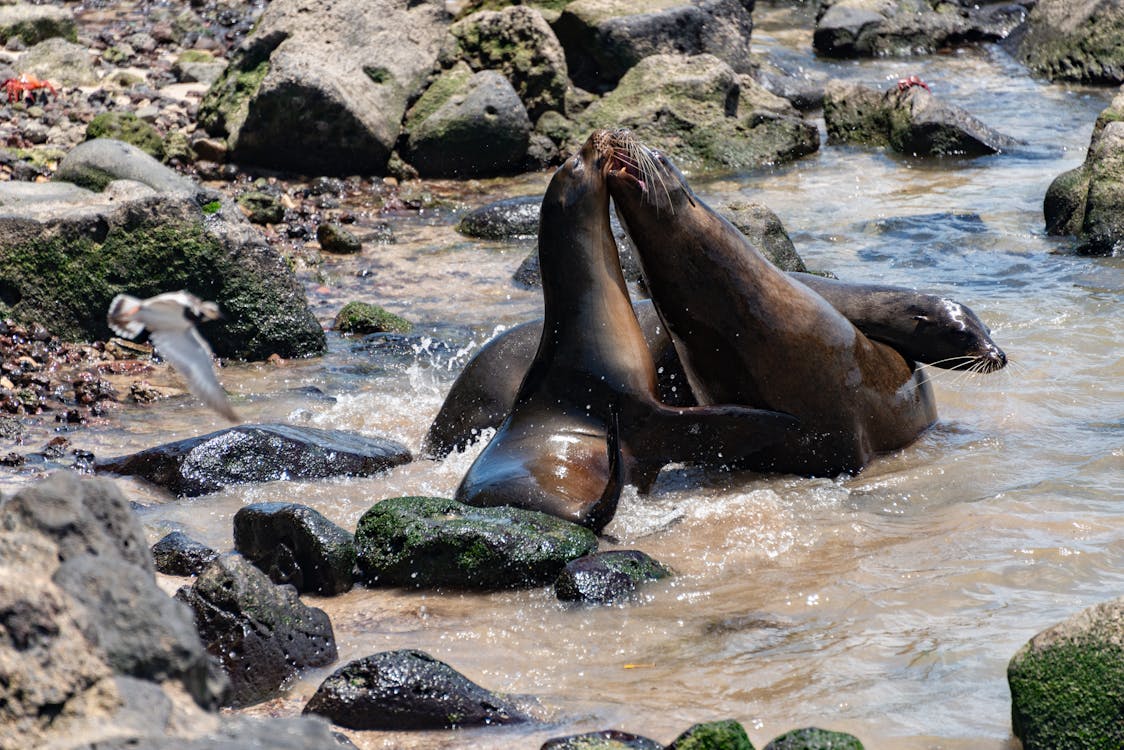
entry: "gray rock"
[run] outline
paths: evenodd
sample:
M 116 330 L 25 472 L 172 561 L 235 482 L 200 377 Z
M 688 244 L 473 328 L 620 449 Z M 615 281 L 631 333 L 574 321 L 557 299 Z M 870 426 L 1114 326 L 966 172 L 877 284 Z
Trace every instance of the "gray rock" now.
M 542 195 L 534 195 L 503 199 L 471 211 L 462 218 L 456 227 L 457 231 L 469 237 L 496 240 L 536 237 L 538 232 Z
M 194 730 L 189 737 L 150 734 L 123 737 L 118 736 L 88 745 L 67 745 L 74 750 L 337 750 L 356 747 L 340 735 L 331 731 L 330 725 L 318 717 L 282 718 L 259 719 L 232 715 L 226 718 L 216 730 L 203 733 Z
M 420 92 L 436 58 L 448 24 L 443 2 L 426 0 L 404 4 L 390 0 L 337 0 L 328 4 L 317 0 L 276 0 L 270 3 L 253 31 L 237 51 L 225 72 L 212 86 L 200 106 L 199 121 L 210 134 L 228 138 L 234 160 L 275 168 L 317 174 L 384 174 L 409 100 Z
M 522 167 L 529 143 L 531 123 L 523 104 L 507 79 L 496 71 L 471 72 L 466 66 L 459 66 L 440 75 L 407 114 L 404 158 L 423 176 L 467 177 L 490 176 L 516 171 Z
M 95 191 L 103 191 L 113 180 L 129 180 L 142 183 L 161 193 L 194 196 L 201 193 L 201 187 L 191 179 L 178 173 L 135 145 L 111 138 L 96 138 L 81 143 L 66 154 L 59 164 L 54 177 L 57 182 L 70 183 Z
M 1124 84 L 1124 45 L 1119 44 L 1124 32 L 1124 6 L 1110 0 L 1039 0 L 1031 9 L 1025 29 L 1017 44 L 1017 56 L 1035 72 L 1050 79 L 1116 85 Z
M 686 55 L 711 54 L 717 56 L 738 72 L 750 72 L 750 39 L 753 26 L 751 16 L 753 4 L 734 0 L 697 0 L 690 2 L 667 0 L 635 7 L 610 0 L 578 0 L 567 5 L 553 27 L 564 48 L 571 78 L 575 84 L 588 91 L 603 92 L 612 89 L 628 70 L 648 56 L 675 54 Z
M 325 666 L 337 658 L 334 635 L 328 616 L 321 610 L 305 606 L 291 587 L 276 586 L 257 568 L 239 555 L 223 555 L 202 572 L 191 588 L 180 588 L 175 597 L 189 605 L 194 613 L 196 626 L 210 654 L 219 660 L 230 679 L 231 689 L 227 697 L 228 705 L 245 706 L 277 696 L 289 679 L 305 668 Z
M 574 560 L 567 564 L 554 583 L 555 594 L 560 600 L 590 604 L 607 604 L 629 598 L 643 582 L 661 579 L 671 574 L 667 569 L 645 553 L 635 550 L 615 550 L 597 553 Z
M 300 592 L 311 592 L 327 596 L 339 595 L 351 589 L 356 556 L 353 535 L 330 521 L 314 509 L 299 504 L 272 502 L 251 504 L 238 510 L 233 519 L 235 549 L 265 572 L 275 584 L 291 584 Z
M 91 86 L 97 84 L 97 76 L 93 65 L 90 51 L 84 46 L 72 43 L 58 37 L 52 37 L 36 44 L 28 49 L 19 56 L 16 66 L 20 72 L 31 74 L 41 79 L 47 79 L 56 86 Z
M 375 654 L 349 663 L 327 678 L 306 705 L 304 712 L 322 715 L 341 726 L 362 730 L 418 730 L 520 723 L 529 719 L 510 699 L 479 686 L 446 664 L 421 651 L 401 650 Z
M 308 479 L 338 476 L 367 476 L 410 461 L 412 456 L 405 447 L 393 441 L 349 432 L 279 424 L 238 425 L 198 437 L 161 445 L 122 457 L 99 459 L 95 465 L 97 471 L 139 476 L 180 496 L 195 496 L 217 491 L 228 485 L 289 479 Z
M 226 63 L 222 61 L 212 62 L 177 62 L 173 67 L 173 72 L 176 76 L 177 81 L 184 83 L 191 83 L 196 82 L 210 84 L 219 79 L 227 67 Z
M 732 202 L 719 207 L 719 212 L 747 237 L 752 245 L 759 250 L 775 265 L 787 272 L 808 272 L 804 262 L 796 250 L 779 217 L 764 204 L 752 202 Z
M 86 140 L 109 139 L 125 142 L 137 147 L 151 156 L 159 160 L 164 158 L 164 149 L 163 138 L 152 124 L 133 112 L 108 111 L 98 114 L 88 124 L 86 130 Z
M 71 10 L 60 7 L 33 4 L 24 2 L 16 2 L 11 4 L 0 5 L 0 44 L 7 43 L 12 37 L 19 38 L 25 45 L 33 45 L 51 37 L 60 37 L 72 42 L 77 42 L 76 24 Z
M 156 571 L 166 575 L 181 576 L 193 576 L 199 573 L 218 557 L 218 552 L 207 546 L 190 538 L 182 532 L 174 531 L 159 540 L 151 549 Z
M 508 507 L 476 508 L 442 498 L 406 497 L 383 500 L 364 513 L 357 525 L 355 540 L 359 568 L 371 584 L 417 587 L 447 586 L 461 588 L 496 589 L 538 585 L 553 580 L 568 561 L 596 550 L 598 538 L 589 530 L 542 513 Z

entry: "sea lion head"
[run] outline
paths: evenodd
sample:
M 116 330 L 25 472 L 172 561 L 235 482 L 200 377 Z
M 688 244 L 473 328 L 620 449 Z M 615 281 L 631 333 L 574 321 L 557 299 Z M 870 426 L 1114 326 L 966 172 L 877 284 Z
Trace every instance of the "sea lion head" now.
M 664 154 L 643 144 L 627 128 L 613 131 L 602 131 L 612 154 L 608 177 L 614 201 L 624 205 L 645 206 L 658 212 L 676 213 L 680 209 L 695 205 L 695 198 L 683 175 Z
M 913 317 L 915 324 L 914 334 L 918 344 L 924 351 L 924 361 L 943 368 L 983 373 L 996 372 L 1007 365 L 1007 355 L 991 338 L 989 328 L 971 309 L 951 299 L 943 298 L 939 304 L 917 312 Z
M 614 150 L 612 140 L 612 131 L 598 130 L 591 134 L 587 141 L 561 165 L 555 173 L 547 189 L 543 204 L 544 209 L 551 207 L 555 210 L 566 210 L 591 199 L 591 193 L 601 198 L 607 190 L 606 178 L 614 163 Z

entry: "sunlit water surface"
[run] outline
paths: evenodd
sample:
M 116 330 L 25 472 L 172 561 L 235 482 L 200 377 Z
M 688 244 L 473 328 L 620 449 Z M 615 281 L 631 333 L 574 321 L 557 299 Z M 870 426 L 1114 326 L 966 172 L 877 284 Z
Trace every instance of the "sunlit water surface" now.
M 1001 50 L 975 50 L 917 60 L 828 63 L 810 57 L 810 31 L 783 31 L 761 12 L 754 44 L 805 68 L 880 86 L 916 72 L 941 96 L 1027 144 L 1014 152 L 970 161 L 931 161 L 837 146 L 775 171 L 695 179 L 697 191 L 714 203 L 735 199 L 762 201 L 779 214 L 808 265 L 850 279 L 915 286 L 965 301 L 988 322 L 1013 364 L 989 377 L 933 372 L 941 422 L 913 446 L 878 460 L 856 478 L 804 479 L 667 470 L 648 498 L 627 490 L 604 547 L 640 548 L 676 570 L 675 578 L 645 587 L 642 600 L 624 606 L 578 610 L 559 603 L 546 588 L 489 595 L 357 589 L 338 599 L 308 599 L 332 615 L 341 662 L 391 648 L 422 648 L 488 688 L 536 697 L 542 722 L 525 727 L 402 734 L 350 733 L 362 748 L 530 748 L 551 736 L 616 726 L 667 742 L 694 722 L 730 717 L 741 720 L 758 746 L 791 727 L 816 725 L 853 732 L 871 748 L 1011 748 L 1007 660 L 1032 634 L 1090 604 L 1124 594 L 1124 426 L 1122 382 L 1124 260 L 1065 255 L 1066 242 L 1044 236 L 1040 202 L 1052 178 L 1082 161 L 1093 122 L 1112 92 L 1035 82 Z M 367 247 L 359 258 L 329 258 L 307 290 L 316 312 L 327 322 L 343 300 L 362 297 L 414 319 L 437 342 L 417 354 L 389 355 L 333 335 L 327 357 L 309 361 L 229 366 L 222 378 L 249 421 L 277 421 L 382 434 L 417 448 L 460 366 L 495 329 L 536 315 L 541 296 L 509 282 L 530 245 L 470 243 L 451 230 L 460 212 L 498 197 L 541 192 L 549 175 L 531 175 L 512 182 L 466 186 L 461 207 L 393 221 L 398 243 Z M 476 453 L 417 462 L 376 478 L 266 484 L 178 501 L 130 479 L 122 482 L 154 541 L 176 527 L 223 550 L 231 547 L 231 516 L 248 502 L 289 501 L 309 504 L 348 529 L 379 499 L 406 494 L 451 495 Z M 222 427 L 190 398 L 147 407 L 123 409 L 113 426 L 73 433 L 75 445 L 108 456 Z M 284 698 L 250 709 L 250 713 L 296 714 L 331 667 L 306 674 Z

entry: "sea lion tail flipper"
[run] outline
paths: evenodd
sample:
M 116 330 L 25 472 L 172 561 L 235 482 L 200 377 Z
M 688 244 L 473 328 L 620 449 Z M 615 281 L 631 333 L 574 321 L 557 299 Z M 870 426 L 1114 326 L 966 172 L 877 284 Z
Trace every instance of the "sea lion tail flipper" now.
M 653 412 L 653 418 L 648 420 L 646 442 L 661 453 L 667 461 L 701 462 L 711 464 L 726 464 L 749 456 L 780 441 L 800 424 L 798 419 L 785 413 L 733 405 L 721 405 L 677 408 L 660 405 Z
M 621 449 L 619 417 L 620 408 L 617 400 L 613 399 L 609 405 L 609 418 L 606 426 L 608 462 L 607 483 L 601 496 L 592 506 L 583 524 L 598 531 L 609 522 L 615 514 L 621 493 L 627 481 L 626 468 Z

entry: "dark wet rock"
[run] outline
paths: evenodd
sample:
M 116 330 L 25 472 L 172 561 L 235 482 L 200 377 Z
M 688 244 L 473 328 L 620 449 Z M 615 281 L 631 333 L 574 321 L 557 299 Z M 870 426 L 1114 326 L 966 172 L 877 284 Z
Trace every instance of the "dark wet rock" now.
M 1118 94 L 1097 119 L 1084 164 L 1055 178 L 1046 193 L 1043 206 L 1047 233 L 1056 236 L 1070 235 L 1078 238 L 1077 252 L 1092 255 L 1112 255 L 1124 245 L 1124 94 Z
M 354 254 L 362 251 L 362 242 L 351 232 L 336 222 L 329 222 L 318 225 L 316 235 L 317 239 L 323 251 L 340 254 Z
M 750 39 L 753 26 L 751 16 L 753 3 L 736 0 L 698 0 L 694 3 L 672 0 L 636 6 L 607 0 L 578 0 L 567 5 L 553 27 L 564 48 L 571 78 L 577 86 L 590 91 L 603 92 L 612 89 L 630 69 L 643 59 L 655 55 L 679 54 L 684 55 L 712 54 L 720 58 L 737 72 L 750 71 Z
M 536 8 L 521 5 L 508 7 L 501 10 L 475 13 L 451 26 L 439 58 L 444 68 L 451 68 L 459 61 L 467 63 L 474 71 L 497 70 L 507 78 L 523 103 L 531 120 L 537 120 L 545 111 L 564 111 L 568 78 L 565 54 L 552 29 Z
M 277 224 L 283 222 L 285 210 L 278 196 L 261 191 L 253 190 L 238 195 L 237 202 L 251 222 L 255 224 Z
M 663 745 L 653 740 L 640 736 L 617 730 L 604 730 L 594 732 L 548 739 L 539 750 L 663 750 Z
M 354 746 L 349 740 L 334 732 L 326 722 L 318 717 L 278 718 L 261 719 L 233 715 L 225 717 L 215 730 L 202 733 L 193 727 L 188 737 L 154 735 L 149 732 L 139 732 L 134 736 L 121 737 L 121 732 L 114 732 L 108 739 L 87 745 L 66 745 L 73 750 L 339 750 Z
M 571 151 L 596 128 L 630 128 L 642 142 L 667 153 L 685 169 L 734 169 L 754 167 L 788 161 L 818 150 L 820 134 L 814 124 L 804 120 L 789 102 L 770 93 L 747 75 L 738 75 L 730 66 L 713 55 L 659 55 L 645 58 L 623 77 L 617 87 L 577 116 L 570 146 Z
M 488 70 L 474 73 L 467 65 L 461 64 L 440 75 L 407 113 L 404 128 L 406 132 L 403 158 L 423 176 L 466 177 L 491 176 L 513 172 L 522 167 L 528 148 L 531 126 L 527 112 L 510 82 L 500 72 Z
M 295 503 L 270 502 L 246 505 L 235 514 L 233 522 L 235 549 L 267 574 L 274 583 L 292 585 L 300 592 L 311 592 L 327 596 L 338 595 L 351 589 L 356 556 L 353 535 L 330 521 L 314 509 Z
M 220 697 L 210 679 L 209 660 L 196 632 L 190 611 L 165 593 L 156 585 L 151 570 L 117 558 L 86 554 L 63 561 L 53 578 L 54 582 L 85 609 L 82 628 L 89 642 L 103 650 L 108 663 L 115 673 L 155 682 L 178 680 L 200 705 L 215 705 Z
M 1050 79 L 1116 85 L 1124 83 L 1124 46 L 1119 42 L 1124 34 L 1124 8 L 1119 3 L 1102 0 L 1039 0 L 1031 9 L 1025 29 L 1017 44 L 1017 56 L 1035 72 Z
M 791 731 L 771 741 L 763 750 L 864 750 L 863 744 L 856 738 L 850 734 L 810 727 Z
M 824 113 L 829 143 L 853 143 L 891 148 L 899 152 L 921 156 L 982 156 L 1014 148 L 1019 142 L 990 128 L 958 107 L 940 102 L 934 95 L 917 85 L 900 92 L 895 86 L 883 92 L 850 82 L 832 81 L 825 90 Z
M 102 138 L 111 139 L 125 142 L 135 146 L 156 159 L 163 159 L 164 155 L 163 139 L 155 127 L 130 112 L 111 111 L 102 113 L 94 117 L 88 124 L 86 130 L 86 138 L 90 140 Z
M 18 38 L 24 45 L 33 45 L 48 38 L 60 37 L 72 42 L 77 42 L 77 32 L 73 12 L 69 9 L 55 6 L 37 5 L 25 2 L 18 2 L 0 6 L 0 44 L 6 44 L 11 38 Z
M 570 561 L 554 581 L 555 594 L 560 600 L 596 604 L 612 603 L 630 597 L 642 583 L 667 577 L 671 573 L 653 558 L 638 550 L 614 550 L 586 556 Z
M 192 576 L 197 575 L 218 556 L 218 552 L 207 546 L 192 539 L 182 532 L 174 530 L 158 541 L 151 549 L 156 571 L 166 575 L 181 576 Z
M 812 44 L 818 54 L 831 57 L 873 57 L 895 55 L 929 54 L 946 47 L 1004 39 L 1026 19 L 1026 3 L 982 3 L 975 5 L 940 2 L 936 0 L 826 0 L 820 7 Z
M 410 461 L 412 456 L 405 447 L 391 440 L 350 432 L 280 424 L 260 424 L 238 426 L 196 437 L 157 446 L 127 456 L 99 459 L 96 463 L 96 471 L 139 476 L 180 496 L 195 496 L 217 491 L 231 484 L 341 476 L 367 476 Z
M 1025 750 L 1042 750 L 1074 747 L 1104 749 L 1120 747 L 1124 741 L 1124 714 L 1119 697 L 1124 691 L 1124 599 L 1117 598 L 1085 609 L 1066 620 L 1037 634 L 1015 654 L 1008 666 L 1008 680 L 1012 698 L 1012 728 Z
M 527 720 L 527 716 L 509 699 L 479 686 L 446 664 L 421 651 L 409 649 L 375 654 L 349 663 L 325 679 L 306 706 L 303 712 L 323 715 L 339 726 L 362 730 L 417 730 L 519 723 Z
M 752 202 L 732 202 L 720 207 L 718 211 L 749 239 L 750 243 L 781 269 L 790 272 L 806 272 L 807 268 L 794 246 L 780 219 L 773 211 L 763 204 Z
M 743 726 L 734 719 L 696 724 L 681 734 L 668 746 L 666 750 L 754 750 L 754 747 Z
M 15 66 L 22 73 L 26 73 L 48 80 L 56 86 L 92 86 L 97 84 L 98 78 L 93 66 L 89 50 L 84 46 L 75 44 L 58 37 L 53 37 L 34 45 L 20 55 Z
M 212 135 L 229 139 L 234 160 L 274 168 L 316 174 L 384 174 L 409 101 L 421 91 L 432 68 L 449 23 L 442 3 L 434 2 L 401 3 L 390 0 L 342 0 L 327 4 L 310 0 L 278 0 L 269 4 L 250 36 L 238 48 L 222 76 L 211 87 L 200 106 L 199 123 Z
M 104 190 L 81 201 L 51 198 L 57 187 L 44 186 L 42 201 L 27 193 L 29 185 L 0 184 L 0 301 L 14 318 L 40 321 L 56 334 L 68 340 L 109 339 L 105 313 L 114 295 L 124 292 L 143 297 L 183 288 L 218 303 L 226 318 L 207 326 L 204 334 L 218 355 L 262 360 L 273 354 L 293 358 L 322 352 L 326 344 L 323 331 L 307 304 L 302 287 L 282 258 L 232 204 L 217 199 L 135 147 L 120 142 L 99 139 L 77 146 L 60 165 L 59 178 L 87 184 L 117 179 Z
M 231 688 L 226 700 L 227 705 L 245 706 L 276 696 L 289 679 L 305 668 L 324 666 L 338 658 L 334 636 L 328 616 L 321 610 L 304 605 L 291 587 L 273 585 L 266 575 L 244 558 L 231 554 L 221 556 L 203 571 L 190 588 L 180 588 L 175 597 L 192 608 L 199 633 L 209 653 L 220 661 L 230 680 Z
M 360 570 L 371 584 L 414 587 L 447 587 L 481 589 L 498 589 L 545 584 L 555 578 L 568 561 L 595 551 L 598 539 L 591 531 L 542 513 L 509 507 L 475 508 L 449 499 L 422 497 L 401 497 L 381 501 L 365 513 L 357 524 L 355 540 Z
M 353 301 L 348 303 L 338 312 L 333 325 L 335 330 L 345 333 L 367 334 L 384 332 L 408 334 L 414 326 L 409 321 L 385 310 L 379 306 L 358 301 Z
M 467 214 L 461 219 L 456 228 L 458 232 L 470 237 L 495 240 L 524 238 L 537 236 L 539 224 L 542 195 L 534 195 L 503 199 L 474 210 Z

